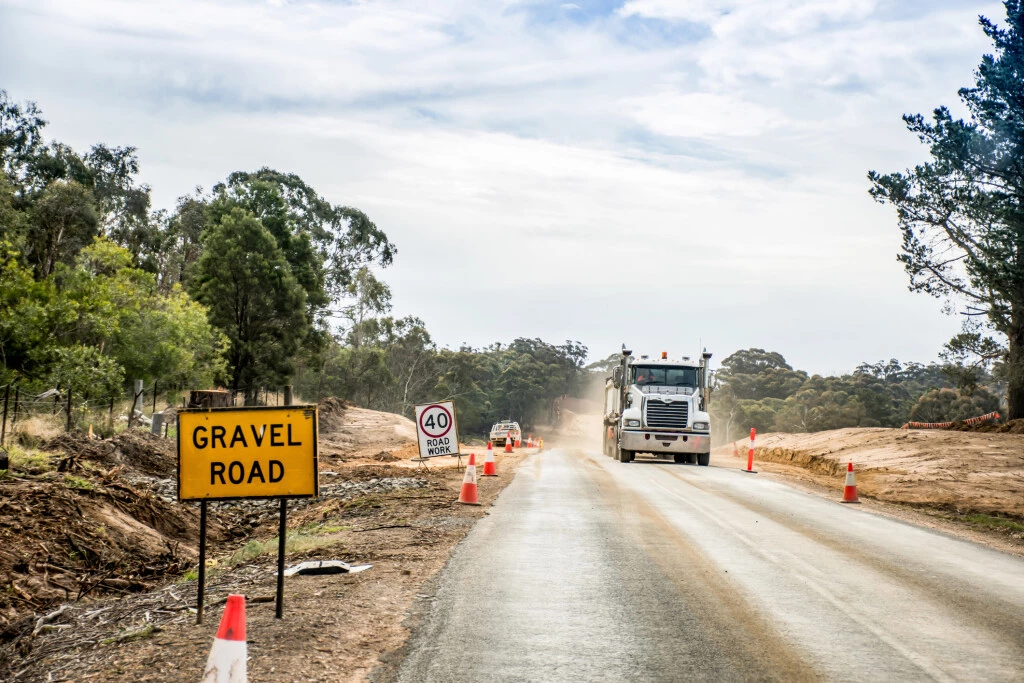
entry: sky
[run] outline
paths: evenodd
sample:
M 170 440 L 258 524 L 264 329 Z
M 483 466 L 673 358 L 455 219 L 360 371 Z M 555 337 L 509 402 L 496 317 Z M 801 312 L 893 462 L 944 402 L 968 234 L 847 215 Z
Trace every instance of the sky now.
M 383 229 L 399 249 L 395 263 L 379 275 L 392 287 L 395 315 L 418 315 L 441 346 L 481 346 L 522 336 L 583 342 L 597 360 L 628 344 L 636 352 L 696 355 L 701 343 L 720 360 L 739 348 L 758 347 L 781 352 L 793 366 L 817 373 L 847 373 L 863 360 L 933 360 L 960 323 L 937 299 L 907 291 L 895 211 L 870 199 L 867 171 L 895 172 L 927 160 L 927 150 L 905 128 L 900 116 L 946 105 L 963 116 L 955 91 L 973 82 L 973 70 L 991 46 L 977 24 L 979 13 L 1000 21 L 1006 16 L 1000 3 L 939 0 L 598 0 L 587 2 L 190 0 L 162 3 L 133 0 L 0 0 L 0 86 L 18 101 L 34 100 L 46 114 L 48 135 L 83 151 L 95 143 L 135 146 L 156 208 L 173 208 L 177 197 L 221 181 L 232 171 L 269 167 L 298 174 L 331 202 L 360 208 Z

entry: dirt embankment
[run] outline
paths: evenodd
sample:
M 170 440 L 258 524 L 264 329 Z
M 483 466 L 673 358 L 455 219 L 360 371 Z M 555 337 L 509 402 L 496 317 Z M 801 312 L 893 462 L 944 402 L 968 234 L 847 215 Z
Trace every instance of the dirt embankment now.
M 249 670 L 254 681 L 361 680 L 380 664 L 380 655 L 400 649 L 408 634 L 401 621 L 424 583 L 442 567 L 452 549 L 507 484 L 526 452 L 498 456 L 499 478 L 480 479 L 480 507 L 455 505 L 464 472 L 451 458 L 435 458 L 424 471 L 408 460 L 416 454 L 414 423 L 402 416 L 367 411 L 330 398 L 320 405 L 320 499 L 289 502 L 288 565 L 307 559 L 334 559 L 374 565 L 365 573 L 288 578 L 284 620 L 274 620 L 272 599 L 276 578 L 276 500 L 211 503 L 206 624 L 194 626 L 197 505 L 174 502 L 174 442 L 134 431 L 107 441 L 88 440 L 84 435 L 61 436 L 47 444 L 52 453 L 34 455 L 0 481 L 0 578 L 7 590 L 0 592 L 0 679 L 21 681 L 118 680 L 198 681 L 227 593 L 238 592 L 248 596 Z
M 960 515 L 978 513 L 1024 521 L 1024 435 L 973 430 L 969 432 L 854 428 L 806 434 L 772 433 L 758 436 L 755 442 L 755 461 L 795 465 L 817 476 L 818 483 L 837 489 L 843 486 L 843 476 L 848 462 L 854 462 L 859 495 L 880 500 L 950 511 Z M 746 453 L 750 440 L 736 442 L 740 453 Z M 727 456 L 733 450 L 730 444 L 715 451 Z

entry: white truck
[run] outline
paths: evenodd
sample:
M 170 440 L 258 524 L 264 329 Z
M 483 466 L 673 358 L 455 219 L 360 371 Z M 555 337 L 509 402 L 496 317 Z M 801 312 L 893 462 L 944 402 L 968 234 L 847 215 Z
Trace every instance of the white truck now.
M 708 405 L 710 397 L 709 365 L 712 354 L 704 351 L 697 361 L 685 356 L 678 360 L 670 359 L 664 351 L 659 359 L 650 359 L 646 355 L 634 358 L 631 351 L 623 345 L 621 362 L 606 380 L 603 436 L 605 453 L 624 463 L 631 462 L 638 453 L 648 453 L 658 458 L 671 456 L 676 463 L 690 462 L 703 466 L 709 465 L 711 445 Z

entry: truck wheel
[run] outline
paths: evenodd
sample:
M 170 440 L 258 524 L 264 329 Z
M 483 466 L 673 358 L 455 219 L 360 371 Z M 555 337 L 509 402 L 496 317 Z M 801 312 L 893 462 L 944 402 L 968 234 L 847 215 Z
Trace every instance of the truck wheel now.
M 632 451 L 626 450 L 620 448 L 618 451 L 618 460 L 623 463 L 628 463 L 632 461 L 634 457 L 634 453 Z
M 686 454 L 674 454 L 673 459 L 676 464 L 683 464 L 687 462 L 688 458 Z
M 706 453 L 702 453 L 698 454 L 697 459 L 699 466 L 708 466 L 710 462 L 710 452 Z

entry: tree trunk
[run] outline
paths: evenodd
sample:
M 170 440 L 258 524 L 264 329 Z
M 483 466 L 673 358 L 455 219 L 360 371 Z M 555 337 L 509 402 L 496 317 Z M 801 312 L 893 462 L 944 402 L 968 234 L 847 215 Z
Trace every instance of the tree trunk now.
M 1014 320 L 1008 332 L 1007 377 L 1008 384 L 1007 389 L 1007 419 L 1017 419 L 1024 418 L 1024 321 Z

